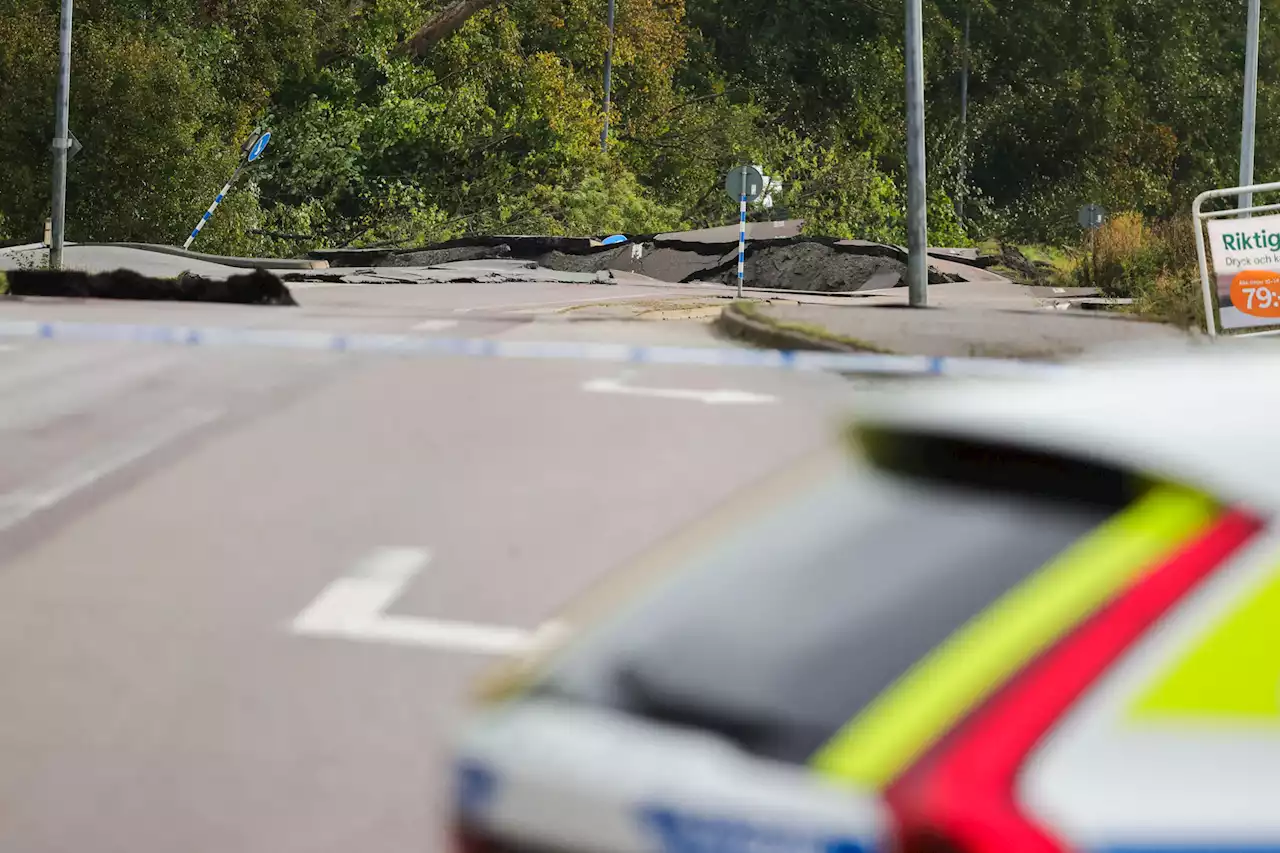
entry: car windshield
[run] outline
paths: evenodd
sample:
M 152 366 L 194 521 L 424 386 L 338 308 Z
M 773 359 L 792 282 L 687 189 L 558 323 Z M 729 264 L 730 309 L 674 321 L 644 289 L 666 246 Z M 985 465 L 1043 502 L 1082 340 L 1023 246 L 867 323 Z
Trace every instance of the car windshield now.
M 663 581 L 567 653 L 541 685 L 538 692 L 719 732 L 754 752 L 782 760 L 803 761 L 923 655 L 1114 512 L 1117 506 L 900 478 L 861 469 L 836 467 L 776 504 L 768 512 L 673 567 Z

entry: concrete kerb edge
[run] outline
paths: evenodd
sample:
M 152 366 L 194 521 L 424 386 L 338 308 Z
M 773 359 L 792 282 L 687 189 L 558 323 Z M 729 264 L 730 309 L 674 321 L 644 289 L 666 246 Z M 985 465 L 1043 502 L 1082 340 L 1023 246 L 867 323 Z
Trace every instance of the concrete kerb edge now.
M 67 245 L 109 248 L 113 247 L 128 248 L 213 263 L 236 268 L 274 270 L 272 269 L 311 270 L 327 269 L 331 266 L 327 260 L 301 259 L 245 258 L 229 256 L 220 256 L 194 252 L 177 247 L 164 245 L 126 242 L 108 243 L 87 242 Z
M 892 354 L 886 351 L 859 347 L 843 341 L 824 338 L 774 324 L 765 319 L 750 315 L 740 304 L 735 303 L 725 307 L 716 323 L 717 327 L 729 337 L 766 349 L 785 350 L 800 350 L 851 353 Z

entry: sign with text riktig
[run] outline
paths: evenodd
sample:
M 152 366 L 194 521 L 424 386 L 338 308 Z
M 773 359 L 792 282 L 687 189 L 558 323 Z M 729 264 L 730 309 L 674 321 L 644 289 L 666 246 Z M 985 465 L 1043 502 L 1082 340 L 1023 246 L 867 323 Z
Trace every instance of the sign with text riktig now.
M 1248 218 L 1212 219 L 1205 223 L 1210 241 L 1213 291 L 1223 329 L 1250 329 L 1280 325 L 1280 214 Z

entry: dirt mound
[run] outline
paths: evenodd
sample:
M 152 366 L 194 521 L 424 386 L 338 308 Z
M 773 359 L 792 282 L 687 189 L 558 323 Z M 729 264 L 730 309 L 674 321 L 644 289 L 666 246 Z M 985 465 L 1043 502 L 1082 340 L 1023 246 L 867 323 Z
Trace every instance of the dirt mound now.
M 175 279 L 152 278 L 127 270 L 95 274 L 73 271 L 18 270 L 8 273 L 9 293 L 14 296 L 26 296 L 174 301 L 275 305 L 297 305 L 291 294 L 279 278 L 262 270 L 221 280 L 185 274 Z
M 511 258 L 512 254 L 511 248 L 507 243 L 494 246 L 461 246 L 394 253 L 388 256 L 384 265 L 394 267 L 427 267 L 448 263 Z
M 906 265 L 895 259 L 845 251 L 819 243 L 798 243 L 790 245 L 769 246 L 750 254 L 745 263 L 745 280 L 754 287 L 825 292 L 842 292 L 895 287 L 905 280 Z M 727 284 L 736 282 L 736 258 L 733 269 L 722 272 L 717 279 Z
M 625 245 L 620 247 L 609 247 L 603 250 L 586 253 L 571 253 L 555 250 L 540 256 L 536 260 L 539 266 L 556 271 L 578 273 L 592 273 L 617 268 L 616 264 L 623 252 L 630 252 L 630 245 Z
M 792 242 L 776 242 L 753 250 L 749 247 L 745 262 L 745 282 L 749 287 L 824 292 L 848 292 L 883 289 L 904 286 L 908 266 L 893 254 L 866 247 L 813 240 L 799 240 Z M 708 271 L 701 280 L 718 281 L 725 284 L 736 284 L 737 260 L 735 251 L 725 262 Z M 936 284 L 960 279 L 929 267 L 929 283 Z

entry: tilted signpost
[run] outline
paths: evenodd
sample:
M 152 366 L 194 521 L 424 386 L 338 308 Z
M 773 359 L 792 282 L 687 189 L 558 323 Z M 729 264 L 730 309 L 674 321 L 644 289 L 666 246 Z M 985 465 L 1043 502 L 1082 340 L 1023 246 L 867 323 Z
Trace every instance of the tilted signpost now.
M 203 229 L 245 168 L 261 158 L 271 138 L 270 131 L 255 133 L 242 148 L 243 159 L 205 213 L 202 218 L 186 239 L 183 248 L 188 249 Z

